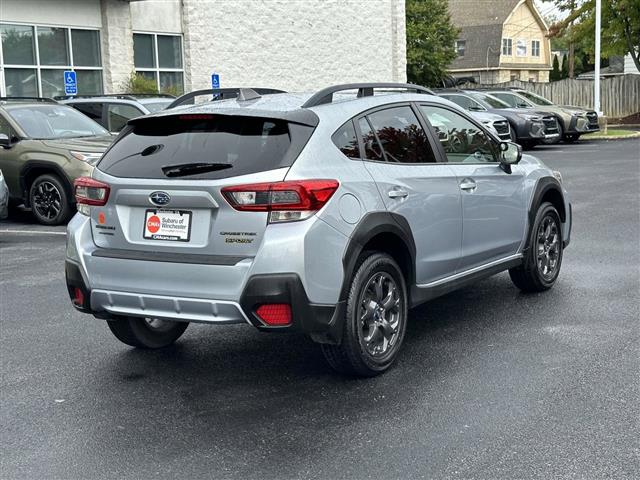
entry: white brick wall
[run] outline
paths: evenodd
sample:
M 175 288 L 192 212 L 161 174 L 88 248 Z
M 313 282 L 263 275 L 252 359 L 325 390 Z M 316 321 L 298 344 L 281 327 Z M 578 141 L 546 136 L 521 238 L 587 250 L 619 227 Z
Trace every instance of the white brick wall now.
M 317 89 L 330 84 L 359 81 L 406 81 L 405 9 L 403 0 L 183 0 L 186 90 L 210 87 L 210 74 L 215 71 L 221 75 L 221 86 L 256 86 L 280 88 L 293 91 Z

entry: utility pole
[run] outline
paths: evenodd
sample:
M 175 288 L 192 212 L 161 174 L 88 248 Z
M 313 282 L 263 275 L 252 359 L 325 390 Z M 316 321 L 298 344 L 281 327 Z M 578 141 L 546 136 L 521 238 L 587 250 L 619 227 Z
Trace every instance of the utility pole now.
M 601 0 L 596 0 L 595 25 L 595 59 L 594 82 L 594 110 L 601 116 L 600 93 L 600 58 L 601 24 Z

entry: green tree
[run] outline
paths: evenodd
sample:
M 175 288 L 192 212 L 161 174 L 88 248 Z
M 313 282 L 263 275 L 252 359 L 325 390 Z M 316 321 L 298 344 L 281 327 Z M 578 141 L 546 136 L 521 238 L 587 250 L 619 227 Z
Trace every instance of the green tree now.
M 560 80 L 560 76 L 561 74 L 559 65 L 558 56 L 554 54 L 553 64 L 553 68 L 550 74 L 550 81 L 555 81 Z
M 569 62 L 567 54 L 566 53 L 563 57 L 562 65 L 560 73 L 560 79 L 564 79 L 569 77 Z
M 449 64 L 456 58 L 455 43 L 459 30 L 452 25 L 449 13 L 447 0 L 406 0 L 407 65 L 407 77 L 410 82 L 428 86 L 437 86 L 446 75 L 446 70 Z
M 158 90 L 156 80 L 135 72 L 132 72 L 125 86 L 126 93 L 139 94 L 155 94 L 159 93 Z
M 630 54 L 636 66 L 640 71 L 640 0 L 607 0 L 602 2 L 601 43 L 601 55 L 606 58 L 613 55 L 621 55 Z M 550 36 L 555 37 L 570 34 L 574 42 L 583 46 L 592 58 L 595 50 L 595 0 L 585 0 L 581 2 L 574 0 L 544 0 L 555 3 L 559 10 L 568 13 L 566 18 L 550 27 Z

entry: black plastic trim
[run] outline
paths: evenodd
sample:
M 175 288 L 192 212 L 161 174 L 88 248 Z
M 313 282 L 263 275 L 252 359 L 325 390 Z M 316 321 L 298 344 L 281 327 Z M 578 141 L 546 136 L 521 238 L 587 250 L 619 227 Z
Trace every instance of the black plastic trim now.
M 567 233 L 567 238 L 563 242 L 563 249 L 565 249 L 570 243 L 572 226 L 573 226 L 572 203 L 569 203 L 569 213 L 568 217 L 569 221 L 569 229 Z
M 433 91 L 425 87 L 418 85 L 406 83 L 366 83 L 361 83 L 341 84 L 328 87 L 317 92 L 302 105 L 302 108 L 308 108 L 324 104 L 332 103 L 333 99 L 333 94 L 342 91 L 358 89 L 357 97 L 374 96 L 374 89 L 387 88 L 402 89 L 413 93 L 434 95 Z
M 173 263 L 210 265 L 229 266 L 235 265 L 248 257 L 240 256 L 216 255 L 187 254 L 183 253 L 162 252 L 154 251 L 142 251 L 122 249 L 99 248 L 91 253 L 92 257 L 120 259 L 127 260 L 160 262 Z
M 309 334 L 316 342 L 338 344 L 341 339 L 341 317 L 344 310 L 344 305 L 326 305 L 314 304 L 309 301 L 306 292 L 298 275 L 294 273 L 284 273 L 280 274 L 261 274 L 250 277 L 240 298 L 240 305 L 250 322 L 257 328 L 264 331 L 298 331 Z M 255 312 L 260 305 L 270 303 L 285 303 L 291 305 L 292 315 L 292 323 L 287 326 L 266 326 Z
M 75 199 L 71 182 L 61 167 L 55 163 L 51 162 L 36 160 L 32 160 L 26 162 L 21 168 L 19 176 L 20 185 L 22 196 L 25 206 L 30 207 L 29 202 L 29 190 L 30 186 L 26 185 L 26 178 L 30 171 L 34 169 L 41 168 L 49 170 L 47 173 L 53 173 L 60 178 L 69 200 L 72 204 L 75 203 Z
M 192 100 L 197 96 L 210 95 L 218 95 L 213 101 L 237 98 L 240 94 L 241 90 L 247 90 L 240 88 L 222 88 L 218 89 L 203 89 L 187 93 L 175 99 L 166 109 L 170 109 L 187 104 L 193 104 Z M 260 95 L 286 93 L 285 91 L 271 88 L 249 87 L 249 89 Z
M 91 314 L 90 299 L 91 292 L 85 283 L 78 265 L 66 259 L 65 264 L 65 276 L 68 293 L 73 305 L 79 312 Z M 82 306 L 77 305 L 73 302 L 74 298 L 74 292 L 75 288 L 80 288 L 84 297 L 84 302 Z

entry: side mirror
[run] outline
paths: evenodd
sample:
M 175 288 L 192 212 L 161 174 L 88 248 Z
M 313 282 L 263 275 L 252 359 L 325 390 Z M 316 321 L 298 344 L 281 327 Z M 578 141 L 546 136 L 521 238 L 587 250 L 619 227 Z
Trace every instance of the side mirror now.
M 0 133 L 0 146 L 4 148 L 10 148 L 12 145 L 11 139 L 6 134 L 2 133 Z
M 501 166 L 506 173 L 511 173 L 511 166 L 519 163 L 522 157 L 522 147 L 518 144 L 510 142 L 500 142 L 501 158 Z

